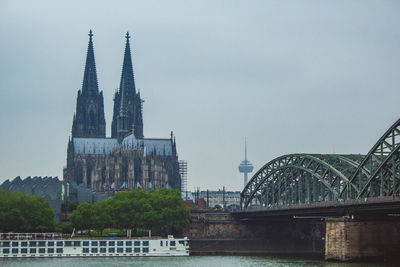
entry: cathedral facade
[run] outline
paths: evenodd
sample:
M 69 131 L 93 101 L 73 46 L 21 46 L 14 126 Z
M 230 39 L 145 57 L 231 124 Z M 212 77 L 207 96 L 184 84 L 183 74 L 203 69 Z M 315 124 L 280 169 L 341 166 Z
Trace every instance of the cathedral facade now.
M 67 153 L 67 165 L 64 169 L 64 180 L 71 183 L 82 184 L 95 191 L 106 192 L 111 194 L 117 191 L 141 188 L 147 190 L 164 188 L 181 189 L 181 181 L 175 139 L 171 131 L 171 137 L 166 139 L 154 138 L 144 138 L 143 131 L 142 102 L 140 92 L 136 91 L 130 45 L 128 32 L 126 36 L 126 43 L 119 89 L 115 92 L 114 99 L 113 118 L 111 126 L 111 137 L 106 137 L 106 126 L 103 99 L 103 92 L 99 91 L 93 45 L 93 34 L 90 30 L 88 47 L 82 87 L 77 94 L 76 111 L 73 117 L 71 136 L 68 142 Z

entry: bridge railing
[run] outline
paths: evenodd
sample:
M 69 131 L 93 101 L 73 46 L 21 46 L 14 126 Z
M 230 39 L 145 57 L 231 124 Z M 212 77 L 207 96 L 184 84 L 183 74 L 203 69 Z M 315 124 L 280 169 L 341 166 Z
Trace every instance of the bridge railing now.
M 252 206 L 242 210 L 243 211 L 254 211 L 279 210 L 300 209 L 313 208 L 330 207 L 341 206 L 345 206 L 365 204 L 381 203 L 394 202 L 400 202 L 400 195 L 396 194 L 390 196 L 384 196 L 372 197 L 360 199 L 339 200 L 333 201 L 325 201 L 308 203 L 304 203 L 285 205 L 272 205 L 265 207 L 256 206 Z

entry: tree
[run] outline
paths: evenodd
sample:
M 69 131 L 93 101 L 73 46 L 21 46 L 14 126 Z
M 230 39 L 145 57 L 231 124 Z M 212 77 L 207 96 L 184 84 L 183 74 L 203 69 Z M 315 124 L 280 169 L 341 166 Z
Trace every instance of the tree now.
M 32 195 L 32 196 L 22 193 L 18 193 L 2 190 L 0 190 L 0 230 L 3 231 L 25 232 L 50 231 L 54 230 L 55 225 L 54 216 L 54 212 L 46 199 L 40 196 Z
M 161 234 L 165 235 L 170 233 L 175 234 L 179 233 L 183 228 L 188 226 L 189 224 L 190 211 L 186 204 L 181 197 L 180 192 L 177 190 L 160 189 L 152 192 L 152 206 L 155 211 L 158 215 L 156 216 L 157 220 L 154 226 L 155 230 Z
M 60 231 L 64 234 L 71 234 L 73 232 L 73 228 L 71 224 L 72 223 L 65 222 L 60 224 L 59 225 L 59 231 Z
M 116 194 L 112 202 L 115 208 L 115 220 L 118 224 L 119 228 L 124 229 L 133 229 L 135 233 L 138 227 L 143 227 L 146 225 L 145 221 L 146 214 L 151 211 L 152 208 L 149 201 L 150 196 L 148 192 L 143 190 L 135 189 L 130 191 L 120 192 Z
M 104 229 L 108 227 L 113 227 L 126 230 L 131 229 L 136 233 L 138 228 L 151 229 L 153 233 L 161 234 L 163 235 L 180 233 L 183 228 L 189 225 L 189 209 L 181 197 L 179 190 L 162 189 L 153 191 L 146 191 L 138 189 L 129 191 L 119 192 L 111 199 L 93 204 L 85 203 L 80 203 L 77 208 L 71 215 L 70 219 L 73 226 L 79 230 L 94 229 L 99 230 L 101 235 Z
M 104 229 L 108 227 L 112 227 L 114 223 L 113 216 L 113 210 L 112 201 L 113 200 L 109 199 L 104 201 L 98 202 L 93 205 L 93 215 L 92 222 L 93 228 L 99 231 L 100 231 L 100 236 L 102 236 L 103 232 Z
M 93 218 L 94 212 L 93 205 L 89 203 L 85 202 L 82 202 L 78 204 L 77 209 L 73 211 L 70 217 L 70 220 L 73 226 L 74 227 L 79 230 L 88 230 L 92 228 L 93 228 Z M 89 234 L 90 236 L 90 232 L 89 230 Z

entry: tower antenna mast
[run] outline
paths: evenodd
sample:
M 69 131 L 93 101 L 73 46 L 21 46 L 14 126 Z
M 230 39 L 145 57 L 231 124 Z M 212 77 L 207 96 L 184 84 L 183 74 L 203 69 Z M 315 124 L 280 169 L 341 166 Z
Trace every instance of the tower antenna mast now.
M 245 159 L 241 162 L 239 166 L 238 165 L 239 172 L 244 174 L 244 187 L 247 185 L 248 181 L 248 174 L 252 172 L 254 167 L 253 166 L 247 158 L 247 139 L 245 136 Z

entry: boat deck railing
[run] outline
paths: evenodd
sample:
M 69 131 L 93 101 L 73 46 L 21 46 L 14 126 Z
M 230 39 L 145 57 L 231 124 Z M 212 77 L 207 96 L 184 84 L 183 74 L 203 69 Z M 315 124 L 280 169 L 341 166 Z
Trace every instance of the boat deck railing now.
M 62 239 L 64 236 L 60 233 L 0 233 L 0 240 L 47 240 Z
M 82 236 L 76 235 L 72 237 L 70 234 L 54 233 L 0 233 L 0 240 L 45 240 L 78 239 L 82 239 L 105 240 L 141 240 L 145 239 L 148 240 L 163 239 L 159 236 L 127 237 L 122 237 L 112 236 L 106 237 L 86 236 Z M 168 239 L 183 239 L 187 240 L 187 237 L 177 238 L 172 237 L 174 236 L 168 236 Z

